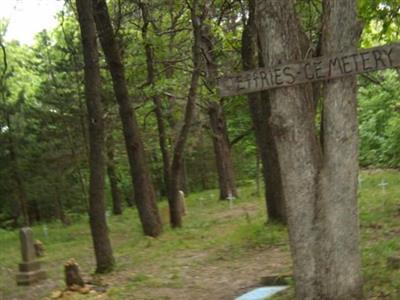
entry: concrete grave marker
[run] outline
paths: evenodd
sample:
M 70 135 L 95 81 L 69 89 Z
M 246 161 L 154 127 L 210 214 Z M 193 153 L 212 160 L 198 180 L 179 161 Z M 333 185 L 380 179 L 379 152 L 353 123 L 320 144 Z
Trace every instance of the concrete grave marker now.
M 37 259 L 34 243 L 33 234 L 31 228 L 25 227 L 20 230 L 20 241 L 21 249 L 22 261 L 19 265 L 19 271 L 16 276 L 17 284 L 20 285 L 30 285 L 42 280 L 46 279 L 46 275 L 45 271 L 41 270 L 40 262 Z
M 386 188 L 388 184 L 385 180 L 386 179 L 382 179 L 381 183 L 377 185 L 381 187 L 383 192 L 386 192 Z
M 362 187 L 362 183 L 364 180 L 361 176 L 360 174 L 358 177 L 358 183 L 360 190 Z
M 233 207 L 233 200 L 235 200 L 235 198 L 231 193 L 230 191 L 227 198 L 227 199 L 229 202 L 229 208 L 232 209 Z
M 179 193 L 179 200 L 181 207 L 181 212 L 184 217 L 187 213 L 187 210 L 185 196 L 184 192 L 180 190 Z
M 48 235 L 49 237 L 48 232 L 48 228 L 46 224 L 44 224 L 42 228 L 43 229 L 43 233 L 46 239 L 48 239 Z

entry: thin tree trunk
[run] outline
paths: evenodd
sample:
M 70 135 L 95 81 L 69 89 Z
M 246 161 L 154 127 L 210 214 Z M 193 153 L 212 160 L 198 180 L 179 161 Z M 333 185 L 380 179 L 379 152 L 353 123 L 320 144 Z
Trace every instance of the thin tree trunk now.
M 53 182 L 53 184 L 55 188 L 55 206 L 57 216 L 62 224 L 65 226 L 70 225 L 70 222 L 65 213 L 63 204 L 61 198 L 61 194 L 58 182 Z
M 222 200 L 238 196 L 235 183 L 233 163 L 231 157 L 231 146 L 229 139 L 222 102 L 218 103 L 210 101 L 208 105 L 208 115 L 209 117 L 216 163 L 220 194 L 220 199 Z M 206 58 L 205 63 L 207 72 L 207 80 L 209 88 L 215 89 L 218 73 L 218 69 L 213 40 L 214 40 L 210 29 L 208 26 L 204 26 L 202 32 L 202 50 Z
M 76 0 L 77 5 L 82 41 L 85 66 L 85 91 L 87 106 L 89 127 L 90 157 L 89 161 L 90 169 L 89 202 L 89 210 L 90 224 L 97 265 L 96 272 L 103 273 L 111 271 L 114 265 L 114 260 L 110 241 L 108 235 L 108 231 L 105 214 L 104 191 L 105 164 L 103 110 L 100 92 L 101 84 L 95 24 L 93 18 L 93 9 L 91 0 Z
M 168 189 L 170 161 L 168 150 L 167 137 L 165 128 L 163 111 L 161 101 L 161 97 L 158 95 L 154 95 L 152 98 L 154 105 L 155 109 L 154 109 L 156 117 L 160 148 L 162 156 L 163 164 L 163 169 L 164 191 L 168 196 Z M 141 1 L 138 2 L 142 13 L 143 24 L 142 29 L 142 37 L 144 41 L 145 52 L 146 56 L 147 72 L 147 83 L 153 87 L 155 83 L 154 64 L 154 50 L 151 44 L 148 39 L 148 27 L 150 23 L 150 18 L 149 12 L 148 5 Z
M 119 106 L 119 110 L 122 123 L 134 189 L 135 195 L 135 201 L 143 229 L 144 234 L 155 237 L 161 234 L 162 230 L 162 223 L 156 203 L 156 198 L 154 188 L 151 180 L 148 166 L 145 155 L 144 147 L 136 117 L 131 105 L 129 97 L 124 68 L 121 59 L 118 45 L 115 38 L 106 2 L 105 0 L 93 0 L 95 11 L 95 18 L 100 40 L 109 68 L 113 82 L 113 87 Z
M 12 164 L 12 174 L 15 185 L 19 211 L 22 216 L 22 225 L 27 226 L 31 226 L 28 213 L 28 199 L 26 193 L 25 188 L 19 169 L 19 164 L 17 152 L 12 130 L 12 126 L 10 116 L 6 111 L 6 121 L 9 132 L 8 133 L 9 147 L 9 151 L 10 161 Z
M 237 197 L 237 192 L 234 177 L 233 165 L 231 157 L 231 151 L 227 131 L 225 119 L 222 109 L 222 107 L 219 103 L 211 102 L 208 107 L 208 112 L 210 121 L 210 125 L 212 132 L 212 136 L 218 176 L 220 195 L 220 199 L 224 200 L 230 197 Z
M 180 184 L 181 190 L 185 193 L 186 197 L 189 193 L 189 181 L 187 169 L 187 164 L 185 156 L 184 158 L 183 156 L 182 165 L 180 176 Z
M 268 220 L 286 223 L 286 212 L 285 201 L 281 176 L 281 171 L 275 139 L 272 133 L 272 129 L 268 120 L 271 115 L 271 104 L 268 98 L 268 92 L 256 93 L 248 95 L 248 102 L 255 133 L 256 141 L 262 164 L 262 171 L 264 182 L 266 206 L 268 216 Z M 258 50 L 258 45 L 257 30 L 255 21 L 255 0 L 249 0 L 249 18 L 243 32 L 242 41 L 242 52 L 243 68 L 246 70 L 257 68 L 262 58 Z
M 193 29 L 194 44 L 193 47 L 193 69 L 188 97 L 185 112 L 183 124 L 176 141 L 170 170 L 170 177 L 168 189 L 168 199 L 170 211 L 170 220 L 172 228 L 181 227 L 182 225 L 181 205 L 179 199 L 180 175 L 182 168 L 183 153 L 191 125 L 195 109 L 195 105 L 197 98 L 198 85 L 201 72 L 201 51 L 200 47 L 201 35 L 201 24 L 203 20 L 196 15 L 199 13 L 199 5 L 198 0 L 193 0 L 191 8 L 191 18 Z
M 107 154 L 107 171 L 110 187 L 112 199 L 113 209 L 113 215 L 121 215 L 123 212 L 122 205 L 121 192 L 118 185 L 118 178 L 116 170 L 115 162 L 114 157 L 114 141 L 112 137 L 112 132 L 108 137 L 106 142 Z
M 320 238 L 322 248 L 320 260 L 319 275 L 321 279 L 321 299 L 327 299 L 338 300 L 342 299 L 351 300 L 362 299 L 362 287 L 361 260 L 359 248 L 359 231 L 357 201 L 358 155 L 358 134 L 356 88 L 356 76 L 351 76 L 344 79 L 332 80 L 326 83 L 324 88 L 323 117 L 323 146 L 324 164 L 320 174 L 321 209 L 324 220 Z M 357 21 L 356 0 L 338 0 L 334 1 L 324 0 L 324 19 L 322 54 L 328 56 L 333 54 L 357 49 L 361 27 Z
M 256 194 L 258 198 L 260 195 L 260 154 L 258 149 L 257 148 L 256 159 Z

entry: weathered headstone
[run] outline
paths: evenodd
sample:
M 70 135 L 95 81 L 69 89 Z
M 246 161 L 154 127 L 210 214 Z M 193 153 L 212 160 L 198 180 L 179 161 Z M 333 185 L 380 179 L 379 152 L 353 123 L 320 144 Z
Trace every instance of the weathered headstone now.
M 44 255 L 44 249 L 45 251 L 43 243 L 39 240 L 35 240 L 34 244 L 35 252 L 37 257 L 43 257 Z
M 41 269 L 40 263 L 37 259 L 34 243 L 33 234 L 31 228 L 25 227 L 20 230 L 20 239 L 21 249 L 22 261 L 19 265 L 19 272 L 17 273 L 16 280 L 18 285 L 30 285 L 42 280 L 46 279 L 46 272 Z
M 187 213 L 187 211 L 186 204 L 185 195 L 183 191 L 179 191 L 179 201 L 181 208 L 181 212 L 184 217 Z
M 72 290 L 81 288 L 85 286 L 84 280 L 83 280 L 81 275 L 79 266 L 75 260 L 74 259 L 70 259 L 70 260 L 66 262 L 64 266 L 65 276 L 65 281 L 68 289 L 72 289 Z

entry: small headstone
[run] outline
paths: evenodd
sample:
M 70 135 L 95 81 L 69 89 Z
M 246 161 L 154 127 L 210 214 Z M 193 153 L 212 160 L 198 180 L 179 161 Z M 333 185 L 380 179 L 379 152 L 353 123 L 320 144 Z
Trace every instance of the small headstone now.
M 44 255 L 44 247 L 43 243 L 39 240 L 35 240 L 34 244 L 35 252 L 37 257 L 43 257 Z
M 186 204 L 185 195 L 183 191 L 179 191 L 179 201 L 181 208 L 181 212 L 184 217 L 187 213 L 187 211 Z
M 20 230 L 20 237 L 21 249 L 22 261 L 19 265 L 19 271 L 16 276 L 17 284 L 20 285 L 30 285 L 42 280 L 46 279 L 46 272 L 41 269 L 40 263 L 37 259 L 34 243 L 32 230 L 28 227 L 25 227 Z
M 229 206 L 231 210 L 233 207 L 233 200 L 235 200 L 235 197 L 229 192 L 227 199 L 228 201 L 229 199 Z

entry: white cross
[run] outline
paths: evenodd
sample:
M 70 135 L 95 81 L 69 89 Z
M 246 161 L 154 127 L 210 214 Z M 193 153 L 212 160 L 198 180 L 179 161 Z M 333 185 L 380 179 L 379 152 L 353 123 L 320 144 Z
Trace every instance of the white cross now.
M 382 179 L 381 183 L 377 185 L 381 187 L 384 192 L 386 191 L 386 186 L 389 184 L 384 180 L 386 179 Z
M 362 183 L 364 180 L 361 176 L 360 174 L 358 177 L 358 183 L 361 190 L 362 187 Z
M 233 207 L 233 201 L 235 198 L 231 193 L 230 191 L 228 194 L 227 200 L 228 198 L 229 202 L 229 206 L 231 210 Z
M 48 229 L 47 225 L 43 225 L 42 230 L 43 228 L 43 233 L 46 239 L 48 238 Z

